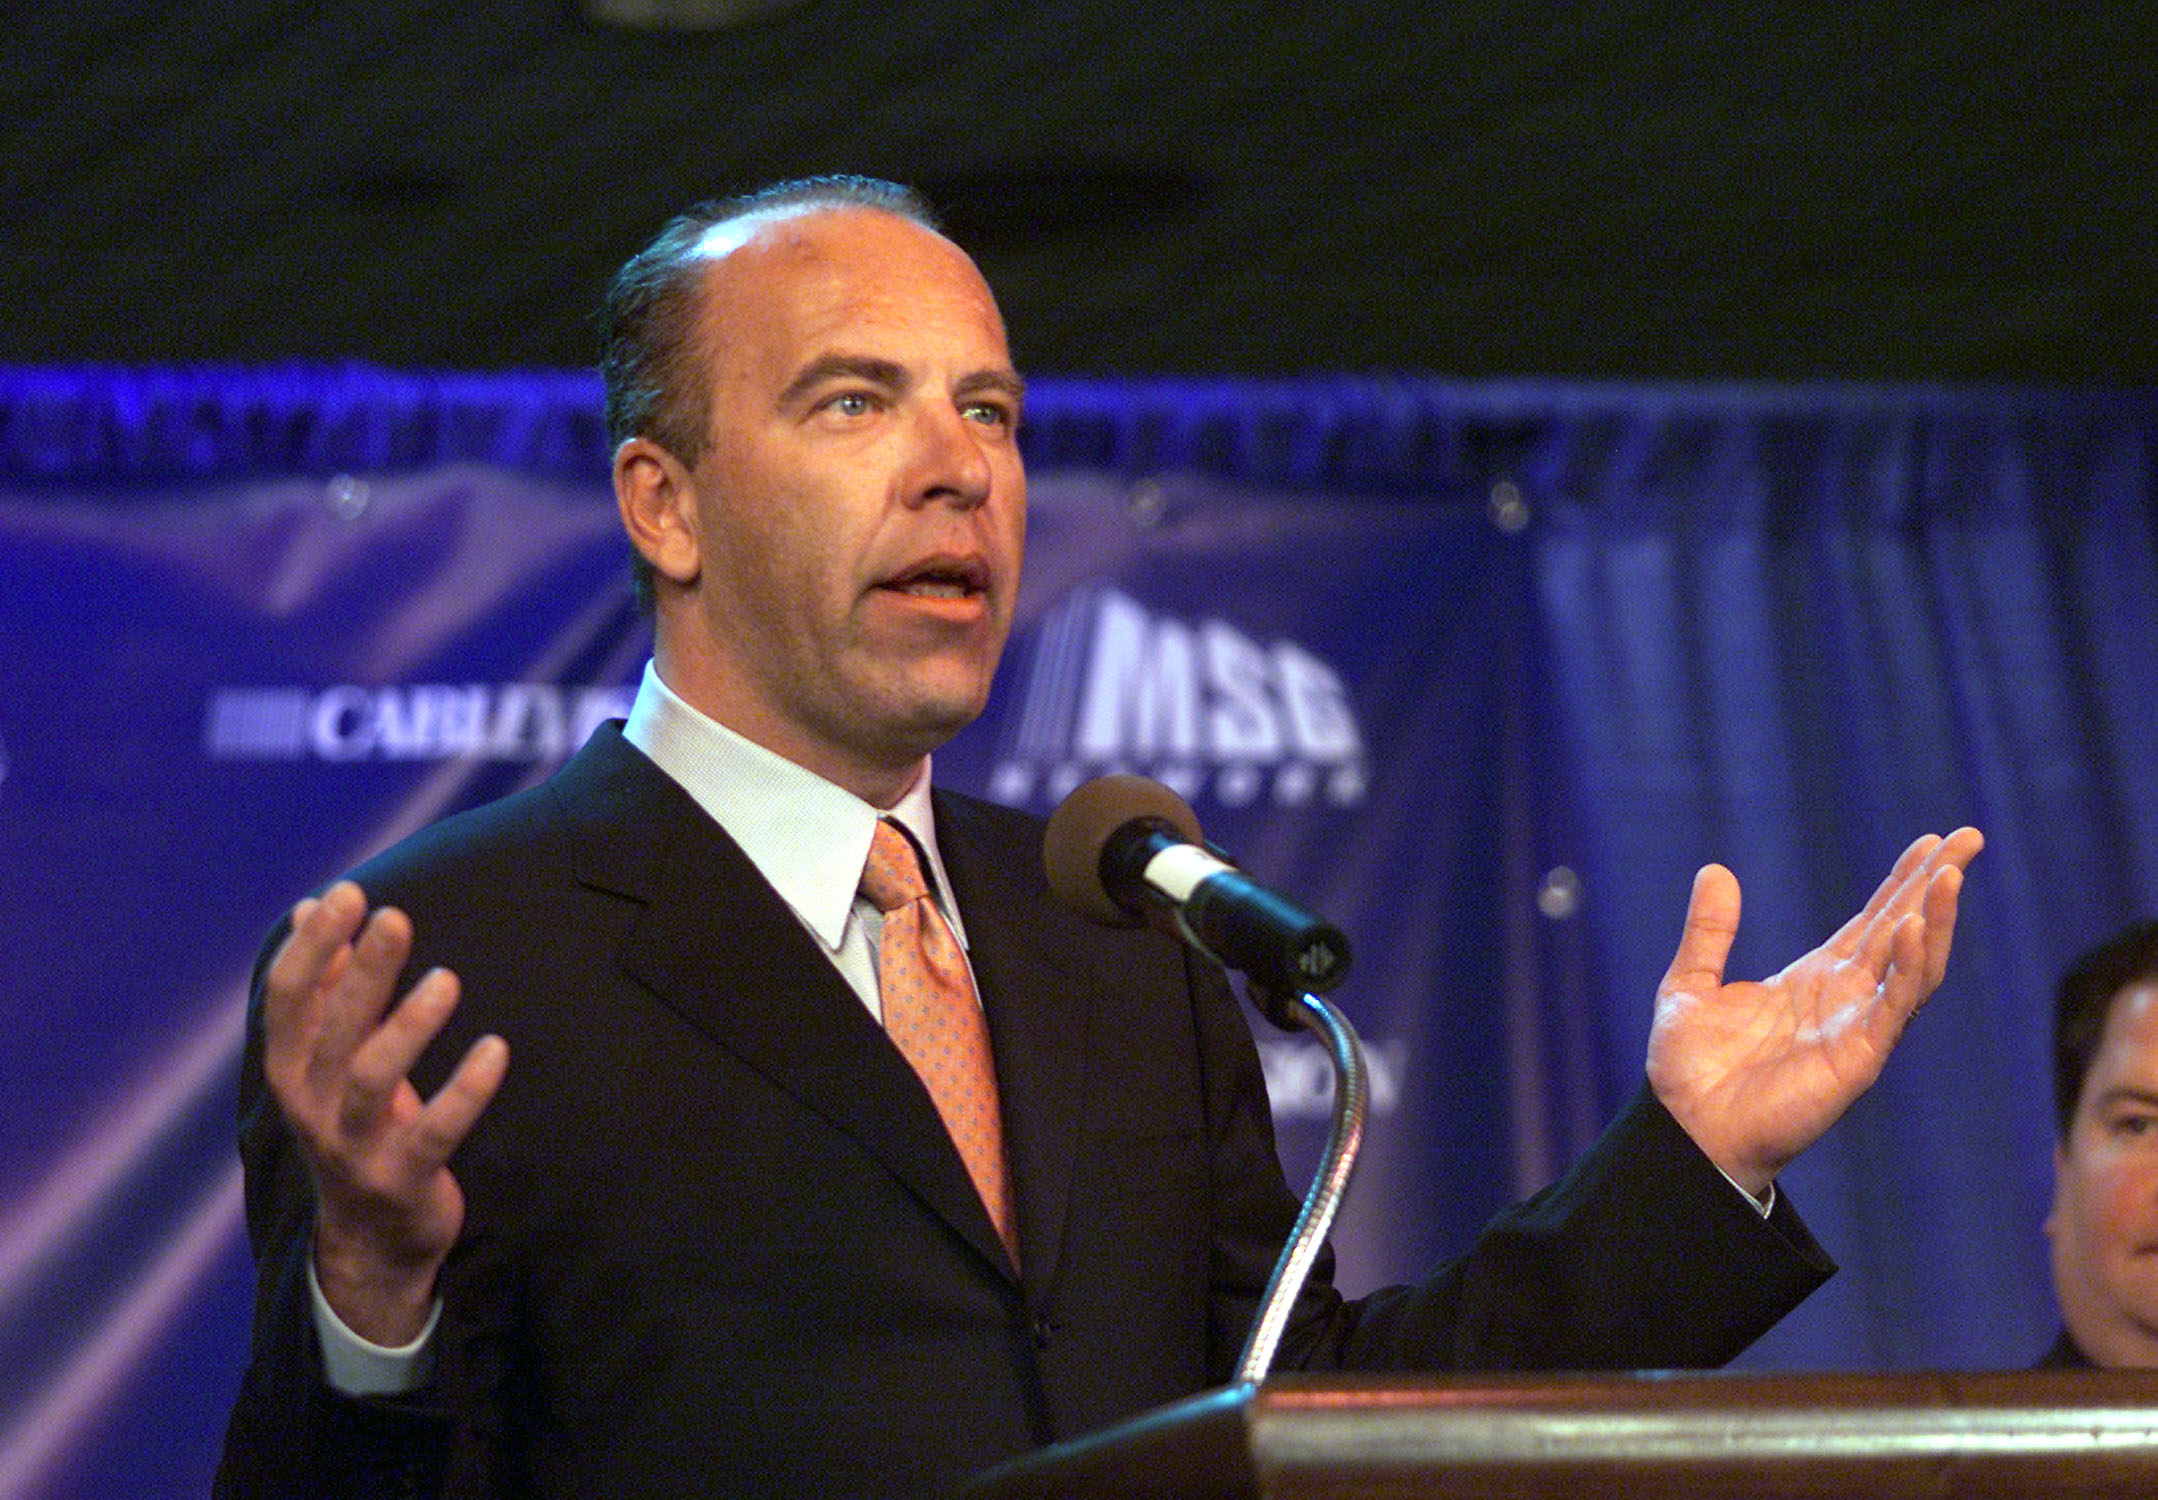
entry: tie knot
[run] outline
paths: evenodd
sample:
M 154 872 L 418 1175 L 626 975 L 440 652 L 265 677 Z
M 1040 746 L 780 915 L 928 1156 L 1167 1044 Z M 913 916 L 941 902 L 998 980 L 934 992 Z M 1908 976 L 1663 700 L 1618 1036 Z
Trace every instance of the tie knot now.
M 914 843 L 896 824 L 884 818 L 877 822 L 859 890 L 881 911 L 889 912 L 926 896 L 928 888 Z

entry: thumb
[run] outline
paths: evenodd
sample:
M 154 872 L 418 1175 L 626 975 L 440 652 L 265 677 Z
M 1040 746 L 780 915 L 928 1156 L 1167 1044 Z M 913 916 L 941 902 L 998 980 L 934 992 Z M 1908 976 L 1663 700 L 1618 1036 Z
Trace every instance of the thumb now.
M 1718 863 L 1704 866 L 1695 877 L 1679 945 L 1660 986 L 1659 995 L 1680 992 L 1705 995 L 1722 985 L 1725 965 L 1737 932 L 1741 905 L 1740 886 L 1734 874 Z

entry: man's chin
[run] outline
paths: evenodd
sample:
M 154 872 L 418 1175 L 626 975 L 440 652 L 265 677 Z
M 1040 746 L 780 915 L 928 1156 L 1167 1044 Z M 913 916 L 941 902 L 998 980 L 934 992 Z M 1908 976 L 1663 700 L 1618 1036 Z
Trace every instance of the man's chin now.
M 2158 1278 L 2150 1275 L 2151 1267 L 2140 1259 L 2127 1276 L 2114 1278 L 2103 1296 L 2099 1319 L 2084 1318 L 2099 1325 L 2089 1330 L 2102 1348 L 2085 1350 L 2105 1364 L 2131 1364 L 2141 1367 L 2158 1366 Z
M 893 759 L 912 762 L 936 750 L 977 719 L 987 705 L 987 691 L 970 689 L 960 691 L 925 693 L 910 696 L 905 702 L 892 704 L 882 723 L 883 733 Z

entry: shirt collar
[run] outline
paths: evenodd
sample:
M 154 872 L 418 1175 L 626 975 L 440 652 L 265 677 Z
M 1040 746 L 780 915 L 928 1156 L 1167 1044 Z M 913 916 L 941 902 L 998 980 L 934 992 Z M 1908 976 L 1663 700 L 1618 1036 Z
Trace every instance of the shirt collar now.
M 888 812 L 746 738 L 691 706 L 661 680 L 654 664 L 648 663 L 624 728 L 624 736 L 691 796 L 743 850 L 757 869 L 831 952 L 839 950 L 878 818 L 888 815 L 908 829 L 926 854 L 938 904 L 964 947 L 966 938 L 936 842 L 928 759 L 910 789 Z

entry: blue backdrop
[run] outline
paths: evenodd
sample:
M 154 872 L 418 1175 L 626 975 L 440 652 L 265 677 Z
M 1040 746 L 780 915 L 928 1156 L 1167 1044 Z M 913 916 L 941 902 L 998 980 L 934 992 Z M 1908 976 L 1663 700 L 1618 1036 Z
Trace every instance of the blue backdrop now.
M 1341 993 L 1375 1064 L 1375 1119 L 1338 1236 L 1351 1288 L 1416 1273 L 1573 1156 L 1638 1082 L 1652 995 L 1699 863 L 1730 863 L 1746 890 L 1734 972 L 1771 971 L 1827 934 L 1916 832 L 1972 821 L 1987 830 L 1949 980 L 1878 1086 L 1784 1182 L 1845 1270 L 1744 1360 L 1780 1368 L 2022 1365 L 2053 1332 L 2040 1231 L 2049 1173 L 2045 997 L 2065 958 L 2158 901 L 2157 402 L 2147 393 L 1466 384 L 1417 381 L 1039 382 L 1029 401 L 1034 513 L 1022 615 L 991 712 L 937 758 L 939 778 L 1043 811 L 1084 775 L 1138 768 L 1184 790 L 1219 843 L 1350 931 L 1359 958 Z M 596 386 L 586 375 L 426 376 L 315 366 L 256 370 L 0 370 L 0 1492 L 0 1498 L 202 1494 L 243 1351 L 248 1285 L 230 1115 L 246 973 L 262 932 L 297 895 L 426 820 L 545 775 L 596 721 L 620 712 L 646 652 L 609 498 Z M 1305 1173 L 1323 1136 L 1329 1084 L 1312 1044 L 1259 1027 L 1287 1161 Z

